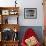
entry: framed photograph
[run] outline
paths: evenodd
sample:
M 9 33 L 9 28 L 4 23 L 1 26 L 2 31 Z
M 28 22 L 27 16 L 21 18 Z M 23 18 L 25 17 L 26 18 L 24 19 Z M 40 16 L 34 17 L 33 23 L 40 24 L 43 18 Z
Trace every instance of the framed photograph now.
M 37 8 L 24 8 L 24 18 L 27 19 L 36 19 L 37 17 Z
M 2 10 L 2 15 L 9 15 L 9 10 Z
M 10 10 L 9 13 L 11 15 L 16 15 L 17 13 L 17 11 L 15 10 Z

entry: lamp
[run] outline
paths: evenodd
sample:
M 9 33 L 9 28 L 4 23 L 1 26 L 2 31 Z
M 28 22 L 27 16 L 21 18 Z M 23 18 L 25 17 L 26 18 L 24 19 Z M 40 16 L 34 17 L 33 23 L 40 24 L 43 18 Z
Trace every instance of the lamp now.
M 17 3 L 16 1 L 18 0 L 15 0 L 15 8 Z

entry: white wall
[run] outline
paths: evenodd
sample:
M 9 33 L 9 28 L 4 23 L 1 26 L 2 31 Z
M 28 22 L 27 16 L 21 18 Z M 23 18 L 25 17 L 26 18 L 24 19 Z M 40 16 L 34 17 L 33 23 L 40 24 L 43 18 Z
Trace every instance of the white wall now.
M 21 8 L 20 15 L 20 19 L 19 17 L 20 23 L 20 25 L 25 26 L 43 26 L 43 9 L 41 8 L 43 8 L 42 4 L 42 0 L 23 0 L 25 1 L 22 0 L 17 2 L 20 2 L 21 7 L 20 10 Z M 37 19 L 24 19 L 24 8 L 37 8 Z
M 19 16 L 20 14 L 19 19 L 19 24 L 22 26 L 43 26 L 43 11 L 42 0 L 17 0 L 18 5 L 20 8 Z M 24 19 L 24 8 L 37 8 L 37 19 Z M 6 0 L 0 0 L 0 6 L 3 6 L 1 7 L 6 6 L 14 6 L 15 5 L 14 1 L 16 0 L 8 0 L 10 1 Z

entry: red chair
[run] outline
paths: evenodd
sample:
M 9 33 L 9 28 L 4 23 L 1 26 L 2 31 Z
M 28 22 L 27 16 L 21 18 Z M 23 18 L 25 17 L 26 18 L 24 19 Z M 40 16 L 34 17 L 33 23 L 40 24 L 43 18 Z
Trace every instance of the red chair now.
M 23 38 L 22 39 L 21 46 L 27 46 L 25 42 L 25 39 L 29 39 L 28 38 L 33 36 L 36 37 L 37 40 L 37 35 L 36 34 L 32 28 L 28 28 L 25 33 Z M 34 46 L 41 46 L 41 45 L 38 41 L 37 44 Z

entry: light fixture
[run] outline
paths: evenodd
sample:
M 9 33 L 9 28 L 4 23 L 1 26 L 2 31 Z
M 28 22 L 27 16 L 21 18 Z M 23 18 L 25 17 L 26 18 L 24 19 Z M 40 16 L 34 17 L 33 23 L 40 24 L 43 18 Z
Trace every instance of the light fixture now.
M 17 3 L 16 1 L 18 0 L 15 0 L 15 8 Z

